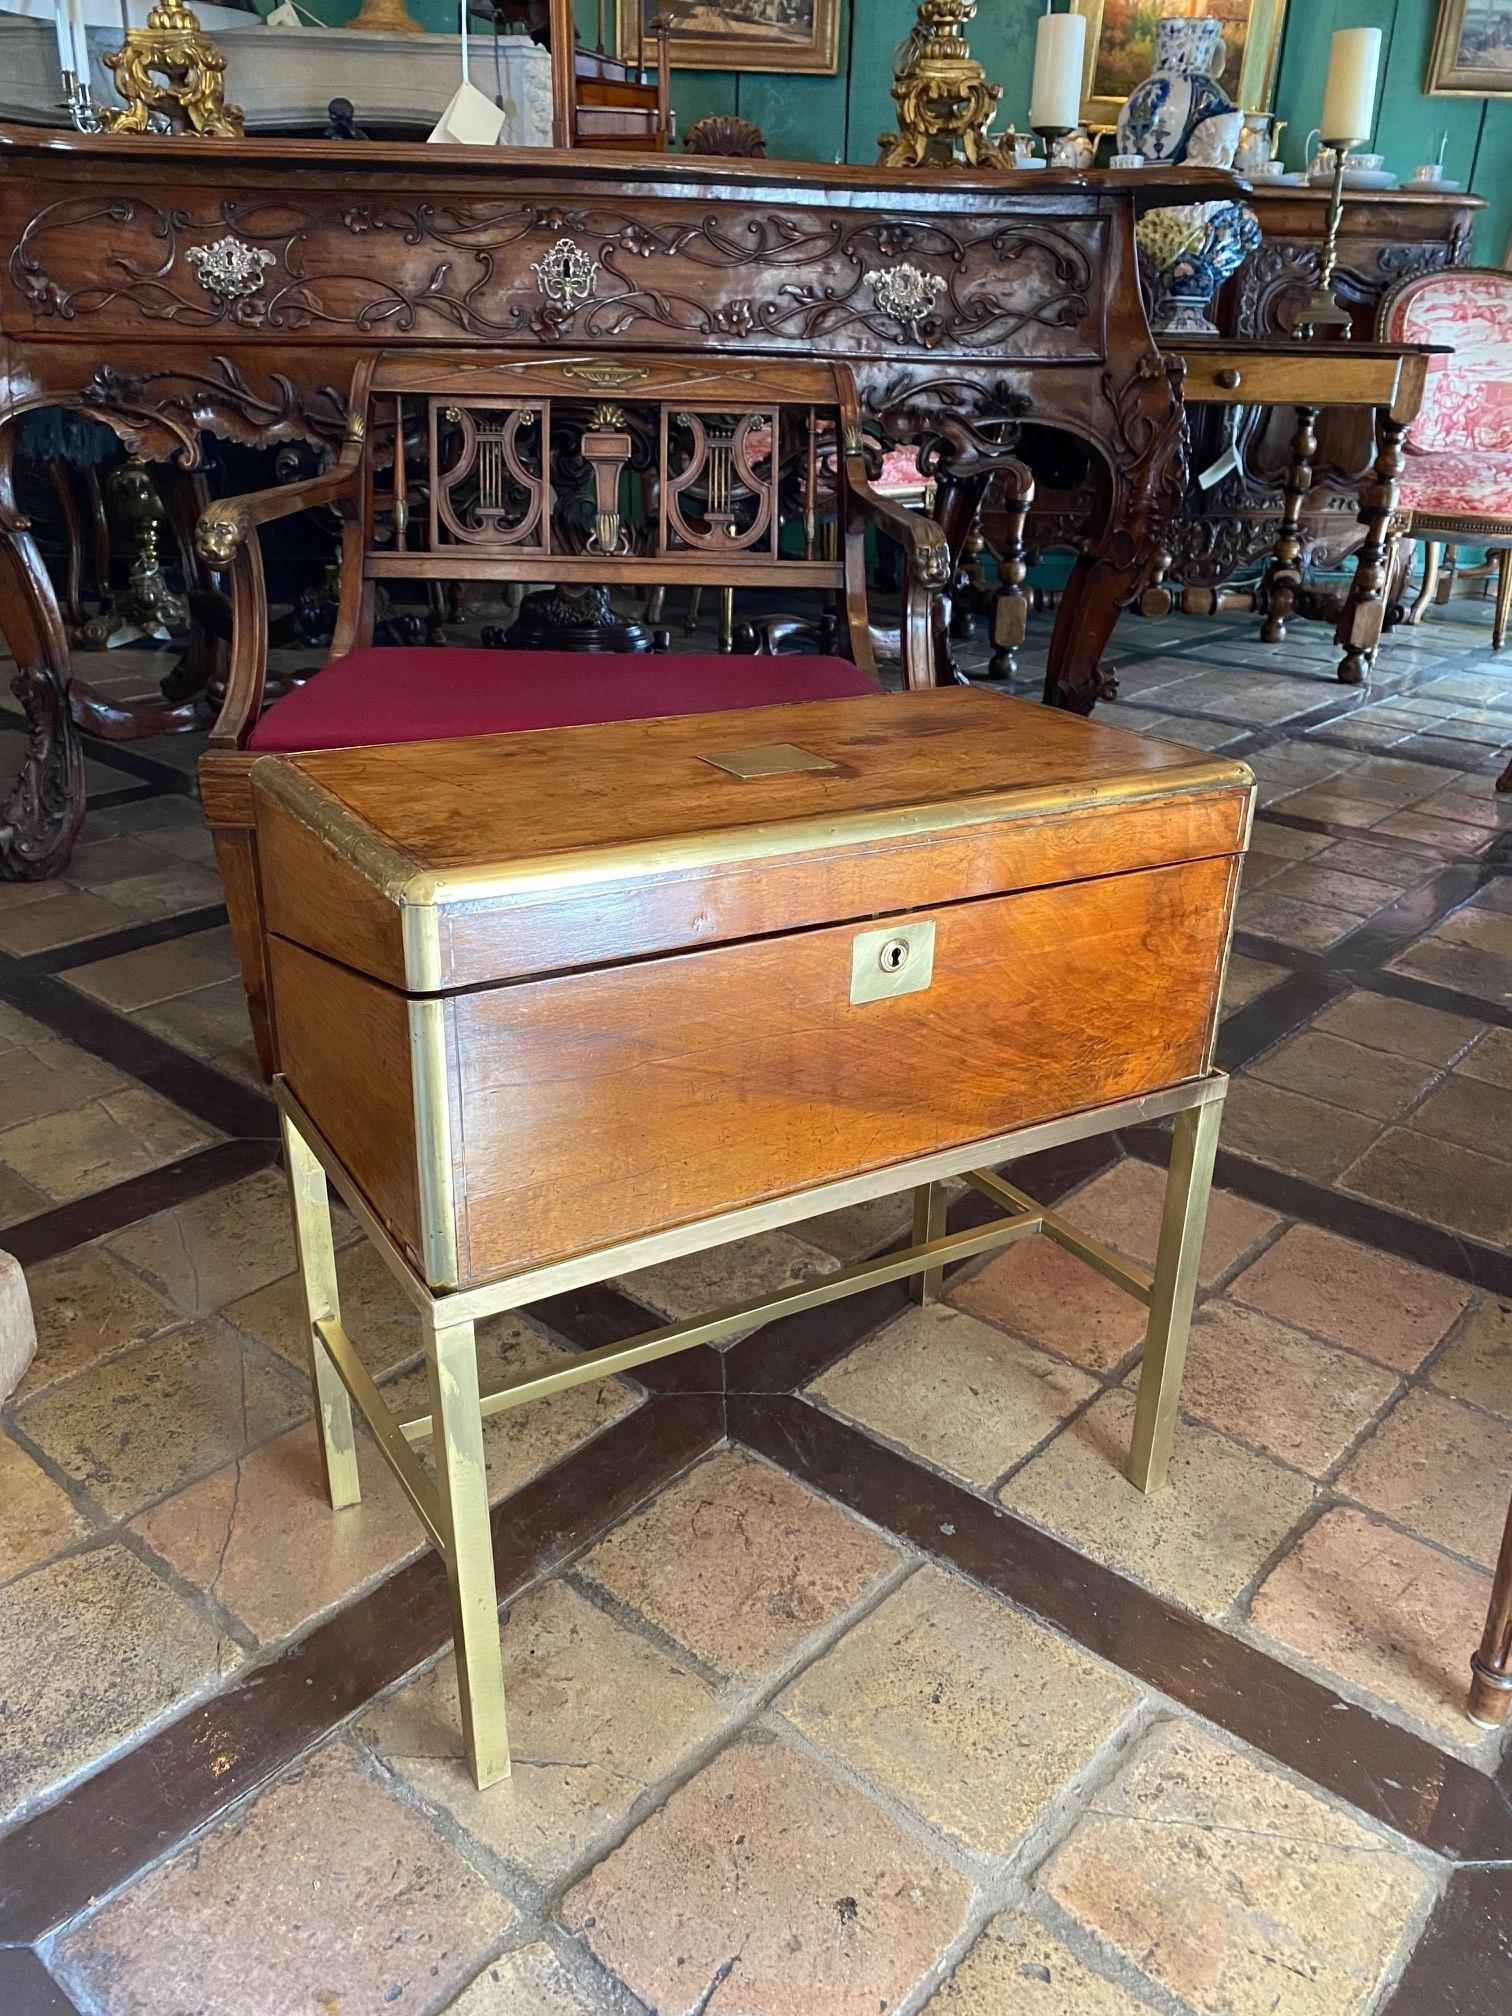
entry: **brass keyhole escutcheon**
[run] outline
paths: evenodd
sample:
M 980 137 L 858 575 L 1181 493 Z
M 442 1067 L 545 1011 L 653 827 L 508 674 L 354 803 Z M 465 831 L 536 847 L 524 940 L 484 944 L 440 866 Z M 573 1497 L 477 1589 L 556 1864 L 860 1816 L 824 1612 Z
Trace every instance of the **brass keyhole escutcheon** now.
M 933 919 L 920 919 L 858 933 L 851 942 L 851 975 L 850 1000 L 853 1005 L 888 1000 L 929 989 L 932 980 L 936 929 Z

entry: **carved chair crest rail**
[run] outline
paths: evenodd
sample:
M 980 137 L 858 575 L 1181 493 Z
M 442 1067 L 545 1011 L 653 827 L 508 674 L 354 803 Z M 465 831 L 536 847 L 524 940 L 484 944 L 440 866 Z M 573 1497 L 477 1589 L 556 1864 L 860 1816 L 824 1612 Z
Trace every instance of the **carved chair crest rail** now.
M 949 580 L 949 550 L 939 525 L 877 493 L 867 477 L 868 444 L 854 382 L 843 364 L 621 354 L 501 359 L 496 352 L 427 357 L 388 351 L 362 361 L 350 389 L 346 438 L 331 469 L 300 482 L 210 504 L 198 523 L 198 550 L 229 582 L 233 621 L 229 676 L 201 776 L 262 1061 L 271 1069 L 276 1047 L 266 1008 L 263 936 L 248 772 L 257 753 L 414 741 L 608 719 L 655 716 L 877 690 L 865 581 L 865 534 L 871 525 L 904 548 L 901 665 L 909 689 L 934 685 L 932 598 Z M 715 589 L 722 600 L 722 653 L 566 652 L 505 648 L 373 648 L 376 599 L 383 588 L 441 581 L 533 585 L 563 599 L 684 584 Z M 334 508 L 341 522 L 340 602 L 328 665 L 266 709 L 268 614 L 258 527 L 319 506 Z M 821 618 L 765 614 L 734 624 L 735 591 L 802 591 L 828 606 Z

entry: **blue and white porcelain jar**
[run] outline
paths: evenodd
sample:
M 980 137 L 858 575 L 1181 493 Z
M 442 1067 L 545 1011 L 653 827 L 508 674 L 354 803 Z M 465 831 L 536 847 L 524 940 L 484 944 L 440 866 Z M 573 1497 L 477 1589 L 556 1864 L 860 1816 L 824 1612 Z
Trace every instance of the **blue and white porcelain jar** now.
M 1155 68 L 1150 76 L 1135 87 L 1118 116 L 1118 152 L 1143 154 L 1148 161 L 1178 162 L 1188 158 L 1196 130 L 1210 119 L 1234 116 L 1235 105 L 1217 81 L 1228 57 L 1220 20 L 1208 17 L 1163 16 L 1156 25 Z M 1241 121 L 1235 123 L 1228 160 L 1213 165 L 1229 165 Z M 1213 161 L 1211 146 L 1203 146 L 1199 157 Z

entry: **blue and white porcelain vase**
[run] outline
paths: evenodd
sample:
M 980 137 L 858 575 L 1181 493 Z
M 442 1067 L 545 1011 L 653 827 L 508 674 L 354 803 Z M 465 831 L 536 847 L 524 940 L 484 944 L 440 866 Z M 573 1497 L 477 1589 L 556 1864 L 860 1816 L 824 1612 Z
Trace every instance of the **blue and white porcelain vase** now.
M 1204 135 L 1195 152 L 1192 147 L 1199 128 L 1211 119 L 1233 117 L 1236 106 L 1218 82 L 1228 56 L 1220 21 L 1211 17 L 1161 17 L 1156 26 L 1155 69 L 1130 95 L 1118 118 L 1118 144 L 1120 153 L 1141 153 L 1147 161 L 1174 162 L 1197 158 L 1219 166 L 1231 165 L 1243 120 L 1236 122 L 1226 160 L 1214 158 L 1223 151 L 1224 134 Z
M 1155 71 L 1130 94 L 1117 122 L 1119 151 L 1142 154 L 1148 162 L 1232 167 L 1244 120 L 1218 81 L 1228 55 L 1218 19 L 1182 16 L 1157 21 Z M 1260 241 L 1255 214 L 1243 203 L 1219 201 L 1152 210 L 1139 220 L 1135 232 L 1154 298 L 1152 321 L 1156 332 L 1196 335 L 1219 334 L 1207 311 L 1220 283 L 1232 274 Z

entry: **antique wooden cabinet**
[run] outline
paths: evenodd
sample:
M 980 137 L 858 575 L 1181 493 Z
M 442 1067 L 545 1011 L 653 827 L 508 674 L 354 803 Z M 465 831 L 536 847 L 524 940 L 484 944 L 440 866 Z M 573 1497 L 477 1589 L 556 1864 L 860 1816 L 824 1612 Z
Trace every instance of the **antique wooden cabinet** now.
M 990 694 L 948 690 L 497 737 L 263 758 L 253 769 L 279 1070 L 399 1245 L 434 1288 L 462 1285 L 602 1245 L 1199 1076 L 1208 1069 L 1235 878 L 1250 813 L 1245 766 Z
M 960 173 L 601 152 L 55 134 L 0 127 L 0 626 L 17 661 L 33 735 L 26 771 L 7 802 L 0 782 L 0 876 L 40 877 L 62 865 L 82 811 L 82 767 L 68 709 L 69 653 L 45 571 L 14 498 L 10 467 L 14 419 L 32 407 L 60 404 L 106 421 L 133 451 L 196 470 L 203 433 L 261 446 L 297 441 L 334 455 L 345 425 L 344 390 L 365 351 L 487 345 L 502 356 L 540 350 L 617 360 L 632 351 L 837 358 L 851 364 L 874 433 L 916 443 L 938 481 L 939 517 L 958 552 L 990 476 L 1024 484 L 1011 433 L 1028 414 L 1084 443 L 1098 472 L 1077 566 L 1056 625 L 1049 661 L 1058 698 L 1089 708 L 1102 644 L 1155 569 L 1178 475 L 1181 409 L 1141 308 L 1132 235 L 1136 206 L 1228 195 L 1234 180 L 1216 170 Z

